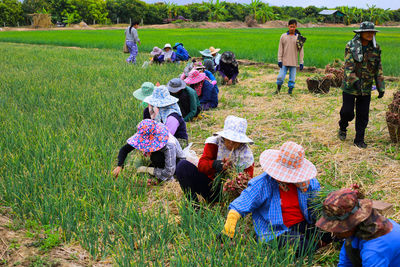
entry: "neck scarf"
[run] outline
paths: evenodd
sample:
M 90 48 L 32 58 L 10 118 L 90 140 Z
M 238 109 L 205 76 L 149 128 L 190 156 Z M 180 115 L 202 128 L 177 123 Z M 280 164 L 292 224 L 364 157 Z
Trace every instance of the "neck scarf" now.
M 392 224 L 388 219 L 383 216 L 382 216 L 374 209 L 373 208 L 371 215 L 364 221 L 359 224 L 355 233 L 355 236 L 361 239 L 365 240 L 369 240 L 377 238 L 386 234 L 392 230 Z
M 176 113 L 182 116 L 181 110 L 180 109 L 177 103 L 176 103 L 166 107 L 161 107 L 159 108 L 159 112 L 155 118 L 156 121 L 161 122 L 165 124 L 169 115 L 173 114 L 171 113 Z
M 242 144 L 236 149 L 232 151 L 227 149 L 221 136 L 214 136 L 207 139 L 206 142 L 207 143 L 217 144 L 218 148 L 217 160 L 221 160 L 225 158 L 229 158 L 239 169 L 241 171 L 248 168 L 249 167 L 254 163 L 254 159 L 253 154 L 251 150 L 248 145 L 244 143 Z
M 164 55 L 164 60 L 170 59 L 172 56 L 173 51 L 171 48 L 168 52 L 164 51 L 163 50 L 162 55 Z
M 202 81 L 196 84 L 193 84 L 193 87 L 195 88 L 193 88 L 196 92 L 199 97 L 202 93 L 202 90 L 203 84 L 205 80 Z
M 310 180 L 298 183 L 295 183 L 295 186 L 300 189 L 301 192 L 307 192 L 308 188 L 310 184 Z M 289 187 L 288 187 L 287 183 L 281 182 L 276 180 L 281 190 L 283 190 L 285 192 L 289 191 Z
M 349 43 L 351 53 L 352 53 L 354 60 L 358 62 L 362 62 L 363 60 L 363 53 L 362 46 L 361 37 L 360 33 L 357 33 Z M 376 40 L 374 35 L 372 42 L 373 47 L 376 48 Z

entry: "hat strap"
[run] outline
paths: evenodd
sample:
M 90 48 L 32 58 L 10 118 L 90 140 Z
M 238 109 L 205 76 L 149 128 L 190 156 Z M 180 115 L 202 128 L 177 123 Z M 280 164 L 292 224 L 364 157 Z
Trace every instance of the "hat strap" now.
M 323 216 L 326 220 L 331 221 L 340 220 L 338 221 L 343 221 L 345 220 L 351 215 L 358 211 L 360 206 L 358 201 L 357 203 L 351 211 L 340 216 L 327 216 L 324 210 L 323 212 Z

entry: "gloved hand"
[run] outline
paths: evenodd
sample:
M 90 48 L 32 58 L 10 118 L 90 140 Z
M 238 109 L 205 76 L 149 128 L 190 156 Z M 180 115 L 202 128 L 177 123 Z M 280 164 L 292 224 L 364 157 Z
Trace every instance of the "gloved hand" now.
M 385 92 L 383 91 L 379 91 L 379 93 L 378 98 L 382 98 L 384 96 Z
M 241 215 L 236 211 L 232 209 L 231 209 L 228 214 L 222 233 L 223 234 L 231 238 L 233 238 L 234 234 L 235 234 L 235 230 L 237 222 L 240 219 Z
M 224 164 L 222 160 L 214 160 L 213 165 L 212 163 L 212 167 L 217 171 L 215 172 L 222 172 L 223 170 L 223 168 Z
M 282 68 L 283 64 L 282 66 L 282 62 L 278 62 L 279 69 L 280 68 Z
M 302 64 L 300 64 L 300 70 L 301 72 L 304 68 L 304 65 Z
M 141 166 L 137 169 L 137 173 L 149 173 L 150 175 L 154 175 L 154 167 L 151 167 Z

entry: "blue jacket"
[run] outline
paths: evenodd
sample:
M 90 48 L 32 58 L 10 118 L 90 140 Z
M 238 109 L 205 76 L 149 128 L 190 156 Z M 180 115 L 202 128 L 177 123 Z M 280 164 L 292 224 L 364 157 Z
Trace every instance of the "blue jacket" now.
M 252 213 L 253 224 L 258 238 L 258 240 L 267 242 L 289 230 L 284 224 L 282 215 L 280 194 L 278 182 L 266 173 L 264 173 L 248 181 L 248 186 L 241 194 L 241 195 L 230 204 L 229 209 L 232 209 L 236 211 L 243 217 L 250 213 Z M 301 211 L 305 219 L 309 224 L 313 223 L 312 212 L 309 208 L 309 202 L 316 192 L 320 190 L 320 183 L 314 178 L 309 181 L 311 182 L 306 193 L 298 189 L 298 198 Z
M 206 81 L 204 81 L 202 88 L 202 92 L 200 96 L 199 95 L 199 100 L 201 104 L 209 103 L 211 104 L 211 108 L 216 108 L 218 105 L 218 93 L 216 88 L 210 82 Z
M 183 60 L 185 61 L 189 59 L 189 55 L 186 49 L 181 45 L 180 44 L 177 48 L 176 55 L 178 59 Z

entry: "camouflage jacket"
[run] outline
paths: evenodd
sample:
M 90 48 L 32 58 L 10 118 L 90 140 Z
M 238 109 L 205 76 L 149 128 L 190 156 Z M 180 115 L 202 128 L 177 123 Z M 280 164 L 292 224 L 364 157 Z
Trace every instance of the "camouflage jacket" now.
M 355 95 L 370 95 L 374 79 L 378 91 L 383 92 L 385 88 L 381 62 L 381 50 L 379 46 L 373 42 L 369 43 L 364 54 L 359 34 L 355 34 L 357 35 L 346 45 L 345 54 L 344 78 L 342 86 L 342 90 L 347 93 Z

